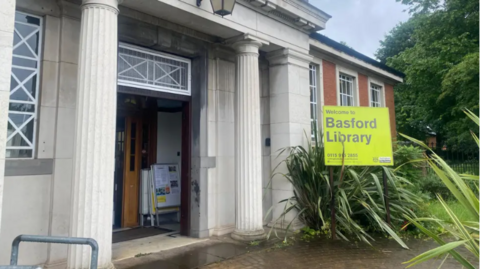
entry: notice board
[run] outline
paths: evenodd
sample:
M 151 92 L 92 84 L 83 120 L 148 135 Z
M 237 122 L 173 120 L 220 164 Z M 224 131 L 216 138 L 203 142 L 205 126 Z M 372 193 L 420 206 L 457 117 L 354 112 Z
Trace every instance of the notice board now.
M 153 173 L 153 179 L 155 191 L 156 200 L 157 208 L 162 208 L 169 207 L 180 206 L 181 202 L 180 176 L 179 165 L 177 164 L 153 164 L 151 170 Z
M 323 113 L 323 129 L 325 153 L 325 164 L 328 166 L 339 166 L 343 165 L 352 166 L 393 166 L 392 141 L 388 108 L 382 107 L 358 107 L 336 106 L 324 106 Z

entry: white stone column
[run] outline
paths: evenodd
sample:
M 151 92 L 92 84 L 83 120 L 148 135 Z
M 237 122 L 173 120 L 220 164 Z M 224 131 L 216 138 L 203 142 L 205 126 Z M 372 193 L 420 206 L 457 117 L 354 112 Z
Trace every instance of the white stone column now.
M 260 92 L 259 69 L 258 59 L 261 42 L 247 39 L 235 42 L 233 45 L 236 51 L 236 78 L 235 111 L 235 170 L 236 192 L 236 229 L 232 234 L 232 238 L 243 241 L 249 241 L 260 240 L 266 237 L 263 227 L 262 214 L 262 171 L 260 109 Z
M 4 185 L 5 163 L 8 113 L 10 90 L 11 70 L 13 46 L 14 19 L 15 17 L 15 0 L 4 0 L 0 2 L 0 18 L 2 18 L 2 23 L 0 23 L 0 100 L 0 224 L 1 224 L 3 192 Z
M 93 238 L 97 241 L 99 248 L 98 268 L 113 268 L 111 261 L 112 239 L 113 184 L 114 174 L 114 152 L 116 112 L 117 52 L 118 38 L 117 30 L 118 0 L 83 0 L 82 11 L 78 68 L 77 98 L 76 107 L 76 129 L 75 133 L 73 185 L 72 192 L 73 198 L 70 236 Z M 68 255 L 68 268 L 89 268 L 90 260 L 90 246 L 71 246 Z

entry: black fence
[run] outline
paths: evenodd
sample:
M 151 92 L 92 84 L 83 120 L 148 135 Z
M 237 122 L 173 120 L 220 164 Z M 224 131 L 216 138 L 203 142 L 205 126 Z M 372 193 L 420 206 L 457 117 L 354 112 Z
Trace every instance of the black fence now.
M 479 175 L 479 151 L 478 147 L 471 148 L 465 149 L 458 148 L 454 146 L 450 146 L 442 145 L 441 147 L 436 145 L 432 143 L 428 146 L 439 156 L 449 164 L 452 169 L 459 173 L 466 173 L 470 174 Z

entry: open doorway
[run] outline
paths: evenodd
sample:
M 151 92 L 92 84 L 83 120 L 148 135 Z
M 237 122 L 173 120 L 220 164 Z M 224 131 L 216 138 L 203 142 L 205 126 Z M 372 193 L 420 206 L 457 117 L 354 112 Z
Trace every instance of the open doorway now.
M 112 237 L 113 243 L 119 242 L 167 233 L 179 233 L 183 235 L 188 235 L 189 219 L 189 202 L 190 136 L 190 118 L 189 101 L 164 98 L 124 93 L 117 93 L 117 116 L 115 150 L 115 167 L 113 225 L 114 233 Z M 169 169 L 177 174 L 179 181 L 169 181 L 163 186 L 157 187 L 156 208 L 158 212 L 153 220 L 151 214 L 145 214 L 145 201 L 149 195 L 142 186 L 153 167 L 161 166 L 167 164 Z

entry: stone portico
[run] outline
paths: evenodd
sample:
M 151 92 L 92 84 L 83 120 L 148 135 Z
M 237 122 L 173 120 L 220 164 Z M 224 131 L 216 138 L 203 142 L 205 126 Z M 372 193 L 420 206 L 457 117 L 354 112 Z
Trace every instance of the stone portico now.
M 0 130 L 0 264 L 8 264 L 11 240 L 19 234 L 86 237 L 94 238 L 100 246 L 99 268 L 112 268 L 112 220 L 115 168 L 115 148 L 119 93 L 182 101 L 189 120 L 182 118 L 187 143 L 186 156 L 188 188 L 181 190 L 186 192 L 186 215 L 182 215 L 183 235 L 201 238 L 232 233 L 233 238 L 244 241 L 263 239 L 265 235 L 264 227 L 280 216 L 282 208 L 275 208 L 271 217 L 265 215 L 272 206 L 292 195 L 292 186 L 283 177 L 275 176 L 270 186 L 271 170 L 286 156 L 278 156 L 278 151 L 287 146 L 306 145 L 311 129 L 311 122 L 320 118 L 321 107 L 328 95 L 339 91 L 336 81 L 339 73 L 349 74 L 358 80 L 351 98 L 369 93 L 367 81 L 383 86 L 383 106 L 393 105 L 393 85 L 402 80 L 399 76 L 372 64 L 327 47 L 320 41 L 312 41 L 311 34 L 323 29 L 330 16 L 307 2 L 298 0 L 237 0 L 233 15 L 223 17 L 213 14 L 209 1 L 203 0 L 198 7 L 195 0 L 37 0 L 8 0 L 0 2 L 0 14 L 3 22 L 0 26 Z M 121 85 L 118 76 L 119 43 L 170 59 L 181 58 L 190 64 L 191 70 L 188 74 L 188 93 L 177 94 L 172 91 Z M 58 268 L 88 268 L 90 256 L 89 247 L 33 244 L 21 248 L 20 264 L 38 264 Z M 31 114 L 33 127 L 24 129 L 12 115 L 21 113 L 12 108 L 12 103 L 31 105 L 31 110 L 21 112 Z M 22 64 L 16 58 L 35 60 L 35 67 L 22 66 L 23 70 L 31 70 L 37 84 L 9 75 Z M 29 40 L 34 33 L 23 36 L 22 31 L 38 20 L 38 39 Z M 21 55 L 19 35 L 33 52 L 39 49 L 36 57 Z M 33 101 L 21 100 L 12 92 L 20 90 L 28 91 Z M 325 69 L 334 76 L 333 83 L 324 81 Z M 28 142 L 15 144 L 16 133 Z M 318 98 L 312 103 L 312 89 Z M 141 76 L 148 77 L 148 69 Z M 365 77 L 365 84 L 357 84 Z

